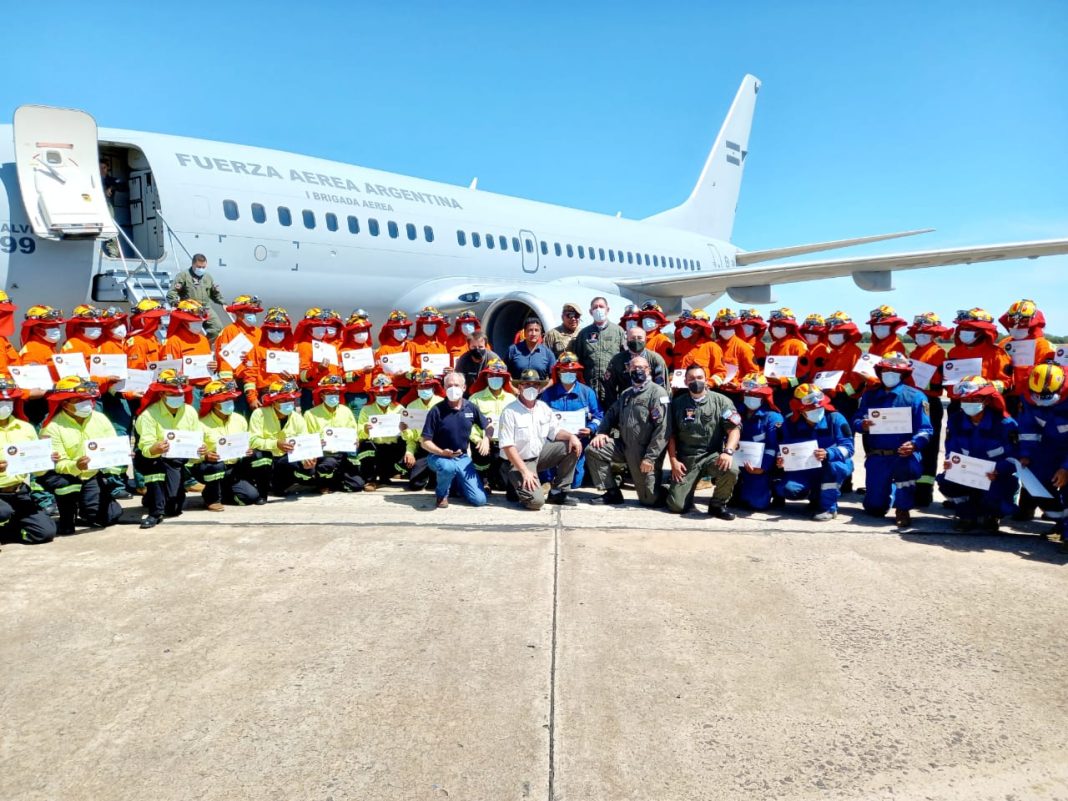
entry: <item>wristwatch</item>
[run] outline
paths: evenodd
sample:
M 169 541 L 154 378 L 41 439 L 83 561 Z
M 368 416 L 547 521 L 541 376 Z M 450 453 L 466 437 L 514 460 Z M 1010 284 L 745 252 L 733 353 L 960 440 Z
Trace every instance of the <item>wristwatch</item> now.
M 721 453 L 725 455 L 732 456 L 734 455 L 735 451 L 734 449 L 727 447 L 722 449 Z

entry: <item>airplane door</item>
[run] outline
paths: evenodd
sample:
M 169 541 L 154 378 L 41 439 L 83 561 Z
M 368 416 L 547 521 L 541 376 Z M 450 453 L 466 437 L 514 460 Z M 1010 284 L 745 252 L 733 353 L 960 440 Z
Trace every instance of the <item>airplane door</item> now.
M 520 237 L 522 266 L 523 271 L 529 273 L 536 273 L 539 268 L 539 260 L 538 241 L 535 235 L 529 230 L 521 230 L 519 233 Z

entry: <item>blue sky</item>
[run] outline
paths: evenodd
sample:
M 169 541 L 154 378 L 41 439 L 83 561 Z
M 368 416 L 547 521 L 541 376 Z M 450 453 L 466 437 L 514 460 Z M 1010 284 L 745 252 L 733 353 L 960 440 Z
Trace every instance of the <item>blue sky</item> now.
M 25 3 L 7 13 L 0 108 L 31 102 L 85 108 L 103 125 L 157 131 L 279 148 L 464 185 L 476 174 L 483 189 L 639 219 L 680 202 L 691 188 L 742 76 L 750 71 L 763 81 L 733 240 L 751 250 L 928 226 L 937 233 L 862 249 L 867 253 L 1068 236 L 1068 2 L 1011 3 L 537 3 L 319 3 L 49 4 L 47 16 Z M 899 273 L 892 294 L 865 294 L 848 279 L 779 287 L 778 299 L 799 314 L 845 308 L 858 317 L 885 301 L 907 315 L 930 309 L 951 316 L 956 309 L 980 304 L 997 314 L 1019 296 L 1037 299 L 1053 333 L 1068 334 L 1068 256 L 1038 260 Z

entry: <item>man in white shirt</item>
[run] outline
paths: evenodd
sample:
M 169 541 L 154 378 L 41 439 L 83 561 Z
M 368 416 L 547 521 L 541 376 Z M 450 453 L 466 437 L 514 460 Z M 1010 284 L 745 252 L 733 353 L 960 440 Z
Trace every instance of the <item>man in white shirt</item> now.
M 500 451 L 512 466 L 507 475 L 521 502 L 527 509 L 538 510 L 546 503 L 571 506 L 576 505 L 576 500 L 567 497 L 567 492 L 571 487 L 576 463 L 582 452 L 582 446 L 575 435 L 559 427 L 555 414 L 538 396 L 545 383 L 536 369 L 523 370 L 518 381 L 519 399 L 505 407 L 500 416 L 498 432 Z M 547 499 L 537 473 L 553 469 L 557 472 Z

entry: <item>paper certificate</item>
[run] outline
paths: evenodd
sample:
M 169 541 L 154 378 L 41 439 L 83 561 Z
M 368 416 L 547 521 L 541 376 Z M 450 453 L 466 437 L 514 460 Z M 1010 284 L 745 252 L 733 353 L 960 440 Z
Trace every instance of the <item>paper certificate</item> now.
M 858 359 L 852 371 L 867 378 L 876 378 L 875 365 L 882 360 L 882 357 L 871 353 L 865 353 Z
M 554 415 L 557 421 L 557 425 L 561 429 L 577 435 L 581 429 L 587 428 L 587 410 L 584 406 L 582 409 L 571 411 L 555 411 Z
M 944 383 L 947 386 L 956 384 L 965 377 L 982 374 L 982 359 L 977 357 L 976 358 L 949 360 L 945 361 L 943 365 Z
M 203 431 L 168 430 L 164 436 L 164 441 L 170 446 L 163 456 L 169 459 L 196 459 L 200 457 L 197 452 L 203 444 Z
M 1016 465 L 1016 472 L 1021 484 L 1022 488 L 1027 491 L 1030 495 L 1036 498 L 1052 499 L 1052 495 L 1045 487 L 1035 474 L 1027 467 L 1022 466 L 1017 459 L 1010 459 L 1011 462 Z
M 672 372 L 670 384 L 671 389 L 685 389 L 686 387 L 685 375 L 686 371 L 685 369 L 677 369 Z
M 736 468 L 743 469 L 746 463 L 755 468 L 761 468 L 763 463 L 764 451 L 764 443 L 760 442 L 746 441 L 740 441 L 736 450 L 733 456 L 733 463 Z
M 393 414 L 371 415 L 369 420 L 371 427 L 369 435 L 372 438 L 378 438 L 395 437 L 400 435 L 400 430 L 401 414 L 395 413 Z
M 343 369 L 347 372 L 359 372 L 374 369 L 374 357 L 372 348 L 363 348 L 356 350 L 345 350 L 341 352 L 341 356 Z
M 52 374 L 46 365 L 31 364 L 29 365 L 9 365 L 9 371 L 17 386 L 22 389 L 32 390 L 36 389 L 49 390 L 53 387 Z
M 183 357 L 183 365 L 182 370 L 185 376 L 190 379 L 205 378 L 209 378 L 211 375 L 208 365 L 213 358 L 209 353 L 202 355 L 191 355 Z
M 442 354 L 420 354 L 420 365 L 422 369 L 428 370 L 435 375 L 441 375 L 451 368 L 451 358 L 446 352 Z
M 54 465 L 52 459 L 53 448 L 51 439 L 44 439 L 13 443 L 6 446 L 1 458 L 7 462 L 6 475 L 11 476 L 48 471 L 52 469 Z
M 822 371 L 816 373 L 813 379 L 813 383 L 820 389 L 829 391 L 836 389 L 845 371 Z
M 937 366 L 918 360 L 909 360 L 912 367 L 912 379 L 916 388 L 923 390 L 929 389 L 933 378 L 938 369 Z
M 58 374 L 61 378 L 75 376 L 89 379 L 89 374 L 83 353 L 73 352 L 72 353 L 58 354 L 52 356 L 52 360 L 56 368 Z
M 783 470 L 788 471 L 798 471 L 819 468 L 822 464 L 813 454 L 819 448 L 818 441 L 813 440 L 783 445 L 780 445 L 779 450 L 780 455 L 783 459 Z
M 1006 343 L 1004 347 L 1005 351 L 1011 358 L 1014 367 L 1030 367 L 1035 364 L 1036 348 L 1036 340 L 1032 339 L 1024 340 L 1013 340 Z
M 379 361 L 384 372 L 389 375 L 393 375 L 404 374 L 412 370 L 411 354 L 407 352 L 400 352 L 391 354 L 383 354 L 379 356 Z
M 739 368 L 737 364 L 729 362 L 725 364 L 726 373 L 724 383 L 728 383 L 734 380 L 738 376 Z
M 913 434 L 912 423 L 912 409 L 908 407 L 890 407 L 888 408 L 877 408 L 869 409 L 868 415 L 871 425 L 866 431 L 870 434 Z
M 249 434 L 246 432 L 237 432 L 239 433 L 226 434 L 222 435 L 217 438 L 215 450 L 216 454 L 224 461 L 229 461 L 244 458 L 249 450 L 250 444 Z
M 497 440 L 496 427 L 496 418 L 488 414 L 484 414 L 487 426 L 483 433 L 492 440 Z
M 270 374 L 284 374 L 297 375 L 299 372 L 299 357 L 296 352 L 277 350 L 268 350 L 266 353 L 265 364 L 266 372 Z
M 329 365 L 338 366 L 339 362 L 336 348 L 331 344 L 316 340 L 312 340 L 312 361 L 316 364 L 320 364 L 325 361 Z
M 323 456 L 323 450 L 319 434 L 302 434 L 288 438 L 288 442 L 293 445 L 293 450 L 287 454 L 287 459 L 290 463 L 320 458 Z
M 228 365 L 232 368 L 238 367 L 244 359 L 246 355 L 252 348 L 254 344 L 242 333 L 239 334 L 219 349 L 219 357 Z
M 767 378 L 795 378 L 799 356 L 788 356 L 780 355 L 774 356 L 768 355 L 765 361 L 764 373 Z
M 152 382 L 154 375 L 153 370 L 146 370 L 128 369 L 126 378 L 116 383 L 115 387 L 117 391 L 121 391 L 139 395 L 143 395 Z
M 167 359 L 148 363 L 149 369 L 153 371 L 153 378 L 157 377 L 164 370 L 170 369 L 180 373 L 182 370 L 182 359 Z
M 90 374 L 95 376 L 108 377 L 113 377 L 119 380 L 125 380 L 128 375 L 128 362 L 125 354 L 93 354 L 90 358 Z
M 945 474 L 946 479 L 955 483 L 968 487 L 981 490 L 989 489 L 991 482 L 987 474 L 994 471 L 996 467 L 996 462 L 971 457 L 956 453 L 949 453 L 948 458 L 950 465 Z
M 1056 349 L 1054 356 L 1054 361 L 1061 366 L 1068 366 L 1068 346 L 1061 346 Z
M 321 432 L 322 447 L 325 452 L 356 452 L 358 448 L 358 439 L 356 429 L 344 427 L 328 427 Z
M 420 410 L 408 408 L 401 412 L 402 422 L 408 429 L 417 431 L 421 433 L 425 423 L 429 410 Z
M 127 466 L 131 464 L 131 449 L 129 437 L 117 436 L 88 440 L 86 444 L 86 453 L 89 457 L 89 468 L 94 470 L 112 467 Z

